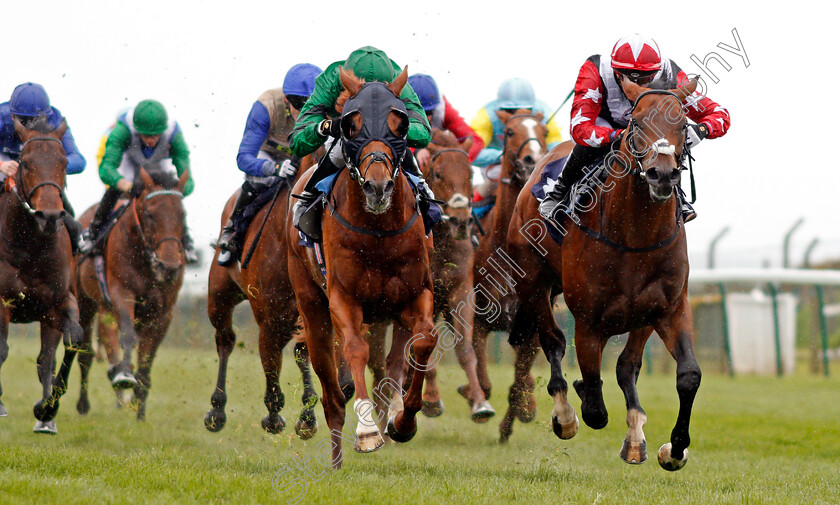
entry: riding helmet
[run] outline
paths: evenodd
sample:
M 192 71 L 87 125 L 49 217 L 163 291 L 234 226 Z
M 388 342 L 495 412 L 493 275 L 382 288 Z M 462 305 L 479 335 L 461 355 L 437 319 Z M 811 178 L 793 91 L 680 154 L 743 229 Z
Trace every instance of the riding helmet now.
M 512 78 L 502 82 L 498 90 L 497 97 L 497 106 L 501 109 L 530 109 L 534 107 L 536 99 L 533 88 L 529 81 L 521 78 Z
M 408 82 L 419 98 L 422 108 L 427 112 L 433 111 L 440 103 L 440 97 L 438 88 L 435 81 L 431 76 L 424 74 L 415 74 L 408 78 Z
M 283 83 L 282 90 L 285 95 L 292 95 L 304 97 L 309 97 L 314 90 L 316 77 L 323 71 L 320 68 L 312 64 L 306 63 L 299 63 L 290 68 L 286 74 Z
M 611 64 L 612 68 L 619 71 L 624 70 L 634 70 L 638 72 L 647 72 L 660 70 L 661 66 L 661 54 L 657 44 L 653 39 L 635 33 L 624 37 L 617 41 L 611 53 Z
M 351 70 L 356 77 L 364 79 L 367 82 L 377 81 L 390 83 L 396 76 L 393 64 L 390 59 L 383 51 L 371 46 L 365 46 L 352 52 L 345 61 L 344 68 Z
M 49 98 L 46 92 L 42 86 L 38 84 L 28 82 L 19 85 L 14 89 L 9 102 L 10 111 L 13 115 L 34 117 L 43 115 L 48 113 L 51 108 Z
M 142 100 L 135 108 L 133 116 L 134 127 L 139 134 L 152 136 L 156 135 L 160 135 L 166 130 L 168 122 L 167 114 L 163 105 L 159 102 L 155 100 Z

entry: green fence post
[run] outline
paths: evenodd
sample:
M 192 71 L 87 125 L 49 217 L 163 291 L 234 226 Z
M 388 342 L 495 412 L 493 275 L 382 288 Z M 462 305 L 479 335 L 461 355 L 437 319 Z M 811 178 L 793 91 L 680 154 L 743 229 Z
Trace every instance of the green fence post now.
M 827 327 L 824 309 L 824 302 L 822 286 L 815 285 L 818 303 L 819 317 L 823 355 L 824 376 L 828 377 L 829 375 L 828 342 Z
M 781 377 L 783 375 L 781 351 L 780 338 L 780 326 L 778 309 L 777 290 L 774 284 L 772 282 L 767 284 L 771 293 L 772 301 L 774 324 L 774 333 L 776 353 L 777 375 Z
M 728 314 L 726 306 L 726 289 L 724 284 L 722 281 L 718 286 L 721 298 L 721 309 L 725 351 L 726 355 L 728 371 L 730 377 L 734 377 L 734 368 L 732 356 L 729 330 L 728 325 Z

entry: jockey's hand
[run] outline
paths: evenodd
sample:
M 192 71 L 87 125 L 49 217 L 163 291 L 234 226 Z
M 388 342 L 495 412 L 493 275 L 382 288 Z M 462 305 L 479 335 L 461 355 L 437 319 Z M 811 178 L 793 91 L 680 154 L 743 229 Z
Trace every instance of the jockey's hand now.
M 708 134 L 708 130 L 706 124 L 698 124 L 690 125 L 687 131 L 686 145 L 688 148 L 692 148 L 701 142 Z
M 116 188 L 125 193 L 131 193 L 133 188 L 132 182 L 124 178 L 117 181 Z
M 318 126 L 318 133 L 322 136 L 326 137 L 331 136 L 335 138 L 341 138 L 340 123 L 338 119 L 329 118 L 321 121 Z
M 292 163 L 292 161 L 287 159 L 283 161 L 279 168 L 277 172 L 277 176 L 284 178 L 292 178 L 296 175 L 297 171 L 296 167 Z
M 424 148 L 425 149 L 419 149 L 415 151 L 414 155 L 421 170 L 421 171 L 425 172 L 429 165 L 431 160 L 431 156 L 429 150 Z
M 4 174 L 9 177 L 13 177 L 16 175 L 18 167 L 18 162 L 13 160 L 8 161 L 0 162 L 0 172 Z

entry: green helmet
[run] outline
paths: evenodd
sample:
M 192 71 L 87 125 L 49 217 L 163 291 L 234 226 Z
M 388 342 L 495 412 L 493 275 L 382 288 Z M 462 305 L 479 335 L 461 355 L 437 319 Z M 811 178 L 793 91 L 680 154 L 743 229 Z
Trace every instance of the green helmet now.
M 358 77 L 364 79 L 368 82 L 374 81 L 387 82 L 391 82 L 396 76 L 392 62 L 384 52 L 372 46 L 366 46 L 352 52 L 348 57 L 345 62 L 344 68 L 351 70 Z
M 142 100 L 135 108 L 133 116 L 133 120 L 134 126 L 137 132 L 142 135 L 160 135 L 167 129 L 168 119 L 166 111 L 164 107 L 160 102 L 153 100 Z

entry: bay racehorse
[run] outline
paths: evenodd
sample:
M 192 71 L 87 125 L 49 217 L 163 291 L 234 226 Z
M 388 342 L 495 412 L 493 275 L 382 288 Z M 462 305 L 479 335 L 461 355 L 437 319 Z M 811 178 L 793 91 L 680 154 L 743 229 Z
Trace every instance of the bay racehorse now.
M 629 332 L 628 343 L 618 359 L 616 376 L 626 400 L 628 430 L 620 455 L 627 463 L 642 463 L 647 457 L 643 427 L 647 417 L 640 404 L 636 388 L 645 343 L 654 329 L 677 362 L 677 386 L 680 408 L 670 441 L 658 450 L 659 464 L 667 470 L 678 470 L 686 464 L 691 409 L 702 376 L 694 354 L 692 318 L 687 296 L 688 263 L 685 233 L 675 190 L 679 183 L 682 163 L 689 153 L 684 147 L 686 127 L 683 105 L 696 88 L 696 79 L 681 88 L 670 90 L 648 90 L 626 81 L 623 91 L 633 104 L 630 122 L 616 151 L 612 151 L 605 162 L 606 171 L 597 188 L 575 201 L 580 220 L 562 219 L 562 209 L 548 223 L 564 235 L 561 246 L 551 239 L 545 240 L 547 229 L 538 212 L 538 202 L 529 192 L 546 163 L 569 154 L 570 145 L 557 146 L 542 162 L 519 197 L 508 235 L 508 253 L 527 275 L 515 286 L 520 302 L 510 337 L 513 343 L 531 339 L 535 331 L 552 370 L 547 392 L 556 400 L 551 420 L 554 431 L 562 439 L 572 438 L 578 430 L 578 419 L 567 397 L 567 385 L 560 368 L 567 341 L 552 316 L 551 295 L 561 290 L 575 321 L 575 347 L 582 378 L 573 385 L 581 399 L 582 418 L 587 425 L 598 430 L 607 424 L 608 416 L 603 399 L 600 372 L 603 348 L 611 336 Z
M 40 322 L 41 346 L 37 361 L 37 370 L 42 389 L 42 398 L 35 404 L 36 432 L 56 433 L 54 419 L 59 407 L 59 398 L 65 391 L 70 367 L 82 338 L 77 300 L 72 290 L 75 267 L 69 236 L 64 225 L 65 210 L 62 202 L 66 173 L 67 157 L 61 140 L 67 127 L 64 122 L 53 131 L 40 124 L 30 131 L 15 119 L 14 131 L 23 144 L 17 174 L 5 180 L 5 190 L 0 197 L 0 305 L 0 367 L 8 355 L 7 337 L 10 323 Z M 62 368 L 54 379 L 56 349 L 64 334 L 65 353 Z M 0 417 L 7 415 L 6 410 L 0 400 Z
M 303 378 L 303 408 L 295 425 L 295 432 L 303 439 L 311 438 L 317 430 L 314 408 L 318 398 L 311 380 L 308 349 L 299 334 L 298 311 L 288 273 L 287 254 L 286 214 L 290 205 L 291 181 L 281 181 L 274 191 L 274 197 L 253 217 L 244 240 L 242 259 L 243 269 L 237 261 L 226 267 L 218 265 L 218 249 L 211 265 L 208 289 L 208 315 L 214 328 L 219 364 L 216 387 L 211 397 L 212 409 L 205 415 L 205 428 L 214 432 L 221 430 L 226 422 L 225 406 L 227 401 L 226 380 L 228 359 L 235 346 L 236 336 L 233 327 L 233 313 L 235 306 L 247 299 L 259 328 L 259 350 L 266 381 L 264 401 L 269 413 L 261 420 L 262 428 L 271 433 L 279 433 L 286 424 L 279 412 L 284 407 L 285 399 L 279 380 L 282 362 L 282 350 L 293 337 L 298 341 L 295 346 L 295 359 Z M 237 193 L 227 201 L 222 217 L 222 227 L 231 214 Z M 318 161 L 315 154 L 303 158 L 298 175 Z
M 424 176 L 437 198 L 443 201 L 443 220 L 434 227 L 434 253 L 432 257 L 432 270 L 435 288 L 435 314 L 451 326 L 454 338 L 439 346 L 438 354 L 448 351 L 454 346 L 457 358 L 467 377 L 471 420 L 480 423 L 485 422 L 496 413 L 485 397 L 479 383 L 476 369 L 477 361 L 472 342 L 474 311 L 469 296 L 473 289 L 473 264 L 474 252 L 470 237 L 470 231 L 473 221 L 470 205 L 470 195 L 472 191 L 472 169 L 468 153 L 473 140 L 470 136 L 459 142 L 452 132 L 434 129 L 428 149 L 431 155 L 429 165 L 425 167 Z M 439 416 L 444 409 L 436 379 L 436 366 L 426 371 L 422 413 L 431 417 Z M 397 326 L 394 331 L 402 331 Z
M 547 153 L 546 139 L 548 131 L 541 112 L 532 113 L 526 108 L 514 112 L 496 111 L 497 115 L 504 125 L 503 150 L 501 158 L 501 173 L 494 207 L 482 220 L 482 228 L 485 232 L 476 251 L 474 267 L 475 290 L 472 305 L 476 311 L 473 341 L 478 361 L 479 380 L 486 396 L 490 397 L 491 386 L 487 371 L 486 339 L 490 331 L 509 331 L 518 301 L 512 285 L 519 278 L 505 252 L 508 229 L 517 198 L 537 164 Z M 516 346 L 515 375 L 523 380 L 515 380 L 509 392 L 509 408 L 500 425 L 501 441 L 505 441 L 510 434 L 514 416 L 524 422 L 529 422 L 534 419 L 536 404 L 533 394 L 534 381 L 528 372 L 538 349 L 535 339 L 524 341 Z M 469 388 L 463 387 L 458 390 L 466 396 Z
M 151 386 L 150 370 L 156 353 L 168 329 L 183 280 L 185 261 L 182 239 L 186 228 L 185 213 L 182 203 L 183 191 L 190 174 L 185 170 L 179 179 L 168 173 L 148 173 L 142 168 L 134 184 L 142 184 L 142 192 L 124 203 L 126 207 L 111 229 L 103 254 L 107 292 L 103 292 L 97 279 L 96 258 L 91 256 L 83 257 L 78 269 L 78 284 L 80 321 L 85 331 L 84 346 L 87 352 L 79 358 L 82 387 L 77 409 L 81 413 L 88 412 L 87 379 L 93 356 L 91 338 L 93 321 L 98 312 L 112 314 L 119 328 L 122 359 L 115 353 L 109 353 L 111 364 L 107 374 L 115 390 L 133 388 L 138 421 L 145 419 L 146 400 Z M 88 226 L 96 209 L 94 205 L 84 213 L 80 220 L 84 226 Z M 132 368 L 132 352 L 137 351 L 136 376 Z
M 342 113 L 341 126 L 343 143 L 358 146 L 349 154 L 348 166 L 338 174 L 322 219 L 325 277 L 311 249 L 300 246 L 298 232 L 287 217 L 287 230 L 290 247 L 289 272 L 303 321 L 313 367 L 321 381 L 325 415 L 331 434 L 333 465 L 340 468 L 342 459 L 341 444 L 345 413 L 344 397 L 337 379 L 335 347 L 341 345 L 353 376 L 357 398 L 353 405 L 358 422 L 355 432 L 355 449 L 360 452 L 374 451 L 384 445 L 365 381 L 365 368 L 369 360 L 369 346 L 365 337 L 367 324 L 373 321 L 393 320 L 411 335 L 408 342 L 393 342 L 390 353 L 412 362 L 414 368 L 412 381 L 400 411 L 387 422 L 387 433 L 394 441 L 408 442 L 417 430 L 416 414 L 422 407 L 423 375 L 436 342 L 433 326 L 433 289 L 430 264 L 432 241 L 426 236 L 414 194 L 400 167 L 408 125 L 407 113 L 399 96 L 407 80 L 407 68 L 391 83 L 365 82 L 344 69 L 339 69 L 343 89 L 335 108 Z M 296 193 L 301 192 L 311 170 L 296 185 Z

